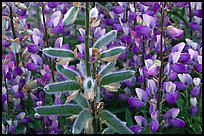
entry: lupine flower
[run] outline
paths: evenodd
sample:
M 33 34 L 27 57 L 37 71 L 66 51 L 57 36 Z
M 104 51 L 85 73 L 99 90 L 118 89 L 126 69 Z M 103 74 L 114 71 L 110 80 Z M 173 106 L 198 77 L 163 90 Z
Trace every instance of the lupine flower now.
M 148 96 L 146 92 L 147 91 L 142 90 L 144 89 L 136 88 L 135 90 L 138 97 L 139 98 L 135 97 L 130 97 L 128 100 L 128 104 L 132 107 L 136 107 L 136 108 L 144 106 L 148 98 Z
M 144 117 L 140 116 L 134 116 L 134 118 L 136 121 L 138 125 L 134 125 L 130 127 L 130 130 L 132 130 L 132 132 L 137 133 L 135 134 L 142 132 L 145 128 L 147 124 L 147 121 Z
M 184 31 L 176 28 L 173 26 L 168 26 L 167 29 L 167 34 L 173 38 L 177 39 L 181 39 L 183 37 Z
M 170 125 L 175 126 L 173 127 L 181 128 L 185 126 L 185 122 L 182 120 L 178 118 L 176 118 L 178 115 L 180 111 L 181 110 L 177 108 L 173 108 L 169 110 L 164 114 L 163 118 L 164 120 L 164 126 L 167 127 Z

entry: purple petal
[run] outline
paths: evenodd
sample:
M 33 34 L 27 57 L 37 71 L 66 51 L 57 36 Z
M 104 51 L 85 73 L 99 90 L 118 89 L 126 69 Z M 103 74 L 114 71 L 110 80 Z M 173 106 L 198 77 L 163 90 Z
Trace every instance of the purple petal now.
M 179 114 L 180 110 L 179 108 L 172 108 L 166 112 L 164 116 L 165 117 L 170 118 L 174 118 Z
M 130 12 L 129 15 L 129 19 L 134 20 L 136 17 L 136 13 L 134 12 Z
M 198 9 L 200 10 L 196 10 L 194 13 L 195 16 L 202 18 L 202 9 Z
M 188 85 L 186 85 L 181 82 L 174 82 L 175 85 L 176 83 L 176 89 L 180 91 L 185 89 L 187 86 Z
M 131 97 L 126 94 L 119 94 L 118 96 L 119 100 L 124 101 L 128 100 L 129 97 Z
M 62 46 L 63 38 L 64 37 L 60 37 L 58 38 L 57 38 L 55 42 L 55 46 L 56 48 L 60 48 Z
M 176 99 L 174 95 L 170 93 L 166 93 L 168 94 L 165 94 L 165 99 L 167 102 L 171 104 L 175 104 L 176 103 Z
M 2 95 L 2 103 L 4 103 L 7 99 L 7 95 L 3 94 Z
M 141 116 L 134 116 L 134 118 L 138 125 L 143 126 L 141 127 L 145 127 L 147 125 L 147 121 L 146 118 L 145 118 Z
M 139 83 L 143 83 L 144 81 L 144 76 L 140 75 L 139 77 L 138 75 L 138 81 Z
M 152 120 L 150 123 L 150 129 L 152 132 L 156 132 L 159 128 L 159 124 L 158 120 Z
M 137 25 L 135 28 L 137 34 L 142 35 L 146 35 L 146 36 L 150 35 L 151 31 L 152 32 L 151 28 L 148 27 L 144 25 Z
M 132 48 L 132 52 L 135 54 L 137 54 L 139 51 L 140 50 L 138 46 L 134 46 L 133 44 Z
M 144 128 L 138 125 L 134 125 L 130 127 L 130 130 L 134 133 L 136 134 L 142 132 Z
M 180 56 L 179 61 L 182 62 L 187 62 L 190 58 L 190 54 L 188 53 L 181 53 Z
M 172 26 L 168 26 L 167 29 L 167 34 L 173 38 L 180 39 L 183 37 L 184 31 L 176 28 Z
M 173 71 L 172 71 L 169 76 L 170 77 L 168 77 L 170 81 L 172 81 L 176 80 L 177 76 L 177 73 Z
M 59 25 L 53 28 L 52 29 L 53 33 L 55 34 L 59 34 L 63 33 L 64 29 L 63 26 Z
M 180 74 L 185 73 L 187 69 L 186 66 L 181 63 L 176 63 L 172 65 L 171 64 L 171 69 L 178 74 Z
M 41 57 L 37 54 L 32 54 L 31 57 L 34 63 L 39 65 L 43 64 L 41 63 L 43 62 Z
M 68 44 L 64 44 L 64 46 L 63 44 L 61 48 L 64 49 L 69 49 L 70 45 Z
M 124 34 L 124 35 L 121 36 L 120 39 L 122 43 L 127 43 L 128 45 L 132 45 L 134 43 L 133 39 L 129 36 Z
M 31 117 L 25 117 L 22 121 L 22 123 L 26 124 L 32 121 Z
M 190 29 L 194 31 L 196 31 L 200 29 L 202 27 L 200 25 L 195 22 L 191 22 L 189 25 Z
M 123 13 L 125 9 L 123 7 L 119 6 L 113 6 L 112 10 L 113 10 L 114 13 L 119 14 Z
M 128 99 L 128 103 L 131 107 L 135 107 L 138 108 L 144 106 L 145 102 L 144 102 L 139 99 L 135 97 L 131 97 Z
M 26 67 L 29 71 L 35 71 L 39 69 L 40 67 L 40 66 L 34 63 L 28 63 L 27 62 Z
M 174 118 L 176 119 L 171 119 L 170 118 L 169 123 L 175 127 L 179 128 L 183 128 L 185 126 L 185 122 L 182 120 L 178 118 Z
M 189 2 L 177 2 L 176 5 L 176 7 L 180 8 L 184 8 L 184 7 L 188 6 Z
M 113 24 L 113 26 L 112 26 L 114 30 L 117 30 L 119 32 L 123 32 L 122 26 L 119 24 L 115 24 L 117 23 Z
M 117 22 L 113 19 L 107 19 L 106 22 L 107 25 L 111 26 L 115 23 Z
M 194 87 L 191 92 L 192 97 L 195 97 L 199 95 L 200 91 L 200 87 Z
M 10 80 L 12 75 L 11 72 L 6 72 L 8 73 L 4 76 L 9 80 Z
M 196 115 L 198 111 L 197 106 L 192 106 L 190 109 L 190 113 L 193 117 L 194 116 Z
M 199 73 L 202 73 L 202 65 L 197 62 L 194 66 L 193 68 Z
M 150 6 L 154 4 L 154 2 L 139 2 L 142 4 L 146 6 Z
M 39 51 L 39 47 L 38 46 L 34 44 L 30 44 L 29 46 L 28 44 L 28 51 L 31 53 L 35 53 Z
M 18 67 L 13 70 L 13 74 L 16 76 L 21 74 L 22 73 L 23 73 L 22 69 L 19 67 Z
M 80 35 L 78 36 L 77 37 L 78 41 L 81 43 L 85 42 L 84 41 L 84 37 Z
M 24 97 L 24 93 L 22 91 L 18 91 L 17 94 L 16 92 L 14 96 L 18 98 L 23 98 Z
M 62 3 L 60 2 L 48 2 L 48 7 L 50 8 L 54 8 L 60 4 Z

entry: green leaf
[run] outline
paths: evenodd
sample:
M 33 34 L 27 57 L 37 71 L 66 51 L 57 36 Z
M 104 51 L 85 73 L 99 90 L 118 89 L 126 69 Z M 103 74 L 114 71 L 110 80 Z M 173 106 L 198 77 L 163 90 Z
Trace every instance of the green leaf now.
M 115 47 L 108 50 L 102 52 L 101 55 L 100 59 L 103 61 L 112 61 L 117 60 L 120 55 L 125 49 L 127 47 L 120 46 L 119 47 Z
M 81 106 L 72 104 L 64 104 L 66 105 L 61 105 L 45 106 L 40 106 L 35 108 L 35 112 L 41 115 L 41 116 L 45 116 L 54 115 L 61 116 L 73 114 L 75 115 L 80 113 L 83 108 Z
M 181 110 L 182 110 L 185 102 L 181 99 L 183 98 L 179 98 L 176 102 L 176 103 Z
M 46 93 L 52 94 L 55 93 L 71 91 L 75 90 L 79 90 L 80 88 L 80 84 L 78 82 L 74 81 L 61 81 L 63 82 L 58 82 L 49 84 L 44 87 Z
M 72 133 L 74 134 L 78 134 L 82 131 L 84 127 L 86 122 L 91 118 L 92 118 L 92 116 L 89 110 L 87 109 L 83 109 L 85 110 L 81 111 L 74 123 Z
M 73 101 L 74 101 L 79 105 L 83 107 L 88 107 L 88 102 L 85 98 L 81 92 L 80 94 L 73 99 Z
M 114 72 L 110 74 L 108 74 L 102 77 L 100 83 L 101 85 L 105 85 L 113 83 L 118 82 L 129 79 L 130 78 L 134 75 L 135 72 L 131 70 L 126 70 L 122 71 Z
M 126 119 L 127 123 L 127 127 L 128 125 L 129 127 L 133 125 L 134 125 L 132 118 L 132 116 L 128 108 L 127 107 L 125 114 Z
M 106 110 L 103 110 L 100 115 L 101 119 L 106 121 L 109 125 L 115 129 L 117 133 L 122 134 L 133 134 L 133 132 L 125 125 L 124 124 L 121 120 L 120 120 L 113 114 Z
M 79 11 L 79 7 L 73 6 L 67 11 L 67 12 L 64 16 L 63 20 L 62 21 L 63 25 L 66 26 L 64 25 L 69 25 L 73 23 L 74 23 L 74 22 L 76 19 Z
M 93 47 L 96 48 L 100 49 L 104 46 L 108 44 L 112 41 L 113 41 L 113 40 L 117 35 L 117 31 L 115 30 L 113 30 L 107 33 L 103 36 L 98 39 L 95 43 Z
M 67 68 L 66 69 L 62 66 L 64 65 L 56 64 L 56 67 L 57 71 L 58 71 L 62 74 L 64 75 L 71 80 L 73 80 L 77 81 L 77 78 L 76 77 L 78 76 L 77 72 L 71 69 Z
M 99 75 L 102 76 L 106 75 L 109 71 L 110 72 L 111 69 L 115 66 L 116 62 L 117 61 L 111 61 L 113 62 L 108 62 L 103 69 L 100 70 Z
M 103 130 L 102 134 L 115 134 L 116 133 L 115 129 L 111 127 L 107 127 L 107 128 Z
M 67 49 L 55 48 L 46 48 L 42 50 L 44 54 L 50 57 L 54 57 L 57 58 L 57 57 L 61 58 L 74 59 L 74 56 L 73 51 Z

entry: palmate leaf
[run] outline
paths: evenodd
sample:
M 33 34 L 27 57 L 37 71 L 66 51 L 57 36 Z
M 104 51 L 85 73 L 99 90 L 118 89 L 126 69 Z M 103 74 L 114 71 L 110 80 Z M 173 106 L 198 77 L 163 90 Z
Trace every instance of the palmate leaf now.
M 61 92 L 61 93 L 69 91 L 79 90 L 80 88 L 80 84 L 78 82 L 74 81 L 61 81 L 63 82 L 58 82 L 49 84 L 44 87 L 45 92 L 49 94 L 57 93 Z
M 78 76 L 77 72 L 71 69 L 67 68 L 66 69 L 62 66 L 64 65 L 56 64 L 56 67 L 57 71 L 58 71 L 62 74 L 64 75 L 71 80 L 73 80 L 77 81 L 77 78 L 76 77 Z
M 117 60 L 120 55 L 125 49 L 125 47 L 121 46 L 119 47 L 115 47 L 108 50 L 102 52 L 101 55 L 100 59 L 103 61 L 110 61 L 108 62 L 112 61 Z
M 69 25 L 73 23 L 74 23 L 74 22 L 76 19 L 79 11 L 79 7 L 73 6 L 67 11 L 67 12 L 64 16 L 63 20 L 62 21 L 63 25 L 66 26 L 64 25 Z
M 86 122 L 91 118 L 92 118 L 92 116 L 89 110 L 88 109 L 84 109 L 84 110 L 80 112 L 77 118 L 74 123 L 72 131 L 73 134 L 79 134 L 82 130 L 84 127 Z
M 102 76 L 106 75 L 109 71 L 110 72 L 111 69 L 115 66 L 116 62 L 117 61 L 111 61 L 113 62 L 108 62 L 105 66 L 104 68 L 99 71 L 99 75 Z
M 88 102 L 85 98 L 81 92 L 80 94 L 73 99 L 73 101 L 74 101 L 79 105 L 83 107 L 88 107 Z
M 125 125 L 124 124 L 124 123 L 113 114 L 106 110 L 103 110 L 100 115 L 101 119 L 106 121 L 111 127 L 115 129 L 116 132 L 120 134 L 133 134 L 133 132 Z
M 108 74 L 106 75 L 101 78 L 100 83 L 101 85 L 105 85 L 113 83 L 118 82 L 129 79 L 130 78 L 134 75 L 135 72 L 131 70 L 126 70 L 122 71 L 114 72 L 110 74 Z
M 46 48 L 42 50 L 44 54 L 50 57 L 59 58 L 65 58 L 74 59 L 74 56 L 73 51 L 66 49 L 57 48 L 53 48 L 49 47 L 51 48 Z
M 96 48 L 100 49 L 108 44 L 112 41 L 113 41 L 113 40 L 116 36 L 117 35 L 117 31 L 115 30 L 113 30 L 107 33 L 96 41 L 93 47 Z
M 40 106 L 35 108 L 35 112 L 41 115 L 42 116 L 47 116 L 52 115 L 63 116 L 72 114 L 76 115 L 80 113 L 81 112 L 83 108 L 81 106 L 73 104 L 64 104 L 66 105 L 61 105 L 45 106 Z

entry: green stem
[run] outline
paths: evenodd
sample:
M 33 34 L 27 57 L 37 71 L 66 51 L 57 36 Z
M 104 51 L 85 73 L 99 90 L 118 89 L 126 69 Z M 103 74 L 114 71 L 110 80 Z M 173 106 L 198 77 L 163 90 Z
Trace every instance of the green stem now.
M 161 97 L 162 83 L 162 78 L 163 64 L 163 59 L 162 44 L 164 42 L 162 42 L 164 30 L 163 26 L 164 28 L 164 20 L 165 14 L 164 9 L 166 5 L 166 3 L 165 1 L 161 10 L 162 19 L 161 22 L 162 23 L 161 26 L 161 31 L 160 46 L 160 58 L 161 64 L 159 74 L 159 82 L 158 95 L 157 106 L 157 110 L 160 111 L 160 101 Z
M 10 19 L 11 27 L 14 41 L 16 39 L 16 35 L 14 26 L 13 21 L 13 13 L 11 5 L 9 8 L 10 10 L 10 15 L 9 13 L 10 17 Z M 16 60 L 16 66 L 18 66 L 19 62 L 19 56 L 18 51 L 16 54 L 15 52 Z
M 86 66 L 87 76 L 90 77 L 91 75 L 90 67 L 89 56 L 89 2 L 86 2 L 86 15 L 85 30 L 85 60 Z M 93 118 L 93 126 L 94 134 L 97 134 L 98 132 L 98 122 L 96 121 L 99 121 L 95 118 L 97 118 L 95 108 L 95 101 L 94 99 L 91 103 L 92 114 Z
M 86 2 L 86 15 L 85 30 L 85 58 L 86 66 L 87 76 L 89 77 L 91 74 L 90 70 L 89 55 L 89 2 Z
M 192 22 L 192 15 L 191 2 L 189 2 L 189 23 Z M 190 30 L 190 39 L 192 39 L 192 30 Z

